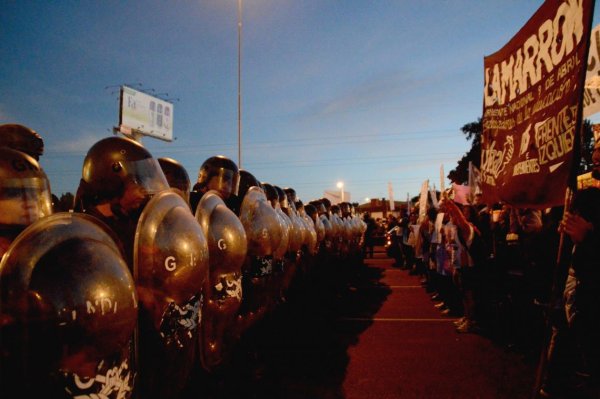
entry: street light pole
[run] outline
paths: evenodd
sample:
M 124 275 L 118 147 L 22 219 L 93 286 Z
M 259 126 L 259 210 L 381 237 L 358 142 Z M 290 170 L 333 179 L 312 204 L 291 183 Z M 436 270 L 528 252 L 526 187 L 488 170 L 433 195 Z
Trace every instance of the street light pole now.
M 341 201 L 339 202 L 344 202 L 344 183 L 341 181 L 337 183 L 337 187 L 341 190 Z
M 238 167 L 242 169 L 241 148 L 241 136 L 242 132 L 241 121 L 241 42 L 242 38 L 241 34 L 242 28 L 242 0 L 238 0 Z

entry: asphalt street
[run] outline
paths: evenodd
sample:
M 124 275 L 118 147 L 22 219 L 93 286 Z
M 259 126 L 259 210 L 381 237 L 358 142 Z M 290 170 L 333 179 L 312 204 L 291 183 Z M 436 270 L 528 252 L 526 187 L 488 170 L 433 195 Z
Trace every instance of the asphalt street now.
M 302 399 L 468 398 L 529 398 L 534 382 L 536 362 L 532 357 L 483 334 L 459 334 L 452 323 L 457 318 L 442 315 L 420 283 L 420 278 L 393 266 L 380 247 L 373 259 L 366 259 L 363 265 L 322 265 L 300 280 L 289 300 L 243 337 L 229 366 L 218 375 L 207 375 L 196 370 L 183 398 L 279 398 Z

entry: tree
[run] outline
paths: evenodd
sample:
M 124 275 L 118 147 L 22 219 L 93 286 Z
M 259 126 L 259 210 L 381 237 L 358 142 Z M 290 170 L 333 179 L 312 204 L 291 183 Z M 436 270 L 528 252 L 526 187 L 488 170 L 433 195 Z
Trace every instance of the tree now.
M 454 183 L 459 184 L 464 184 L 468 183 L 468 172 L 469 162 L 472 162 L 474 166 L 480 168 L 481 153 L 482 119 L 478 118 L 477 122 L 466 123 L 461 129 L 467 140 L 472 140 L 471 147 L 467 153 L 459 160 L 456 167 L 448 173 L 447 177 Z
M 73 209 L 74 201 L 74 197 L 72 193 L 68 192 L 67 193 L 63 193 L 60 198 L 57 205 L 55 205 L 55 212 L 67 212 L 72 209 Z

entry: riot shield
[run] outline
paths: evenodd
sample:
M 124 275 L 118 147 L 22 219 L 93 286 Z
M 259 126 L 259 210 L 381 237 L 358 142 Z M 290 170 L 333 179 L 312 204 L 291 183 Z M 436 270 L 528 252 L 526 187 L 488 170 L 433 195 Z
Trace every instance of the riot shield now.
M 209 275 L 204 286 L 203 320 L 199 342 L 200 356 L 203 367 L 208 371 L 212 371 L 226 362 L 237 339 L 231 334 L 239 308 L 242 301 L 242 268 L 247 252 L 247 240 L 244 228 L 240 220 L 225 204 L 216 191 L 212 190 L 204 194 L 196 210 L 196 217 L 208 241 L 209 255 Z
M 138 301 L 132 276 L 116 243 L 116 238 L 106 225 L 89 215 L 70 213 L 58 213 L 36 221 L 22 232 L 11 245 L 0 263 L 0 340 L 1 350 L 0 373 L 2 390 L 20 398 L 75 398 L 80 397 L 129 398 L 134 395 L 137 368 L 135 359 L 134 338 L 138 307 Z
M 154 196 L 147 204 L 139 219 L 135 235 L 134 252 L 134 277 L 140 301 L 139 332 L 139 355 L 141 398 L 161 398 L 176 397 L 187 381 L 195 359 L 201 316 L 202 288 L 208 273 L 208 245 L 204 234 L 185 201 L 173 191 L 167 190 Z
M 242 329 L 247 329 L 265 314 L 271 306 L 273 298 L 269 295 L 273 290 L 268 285 L 272 283 L 273 263 L 273 254 L 280 244 L 282 235 L 280 221 L 275 211 L 269 203 L 263 191 L 255 186 L 249 189 L 242 202 L 240 214 L 240 219 L 245 229 L 248 242 L 248 252 L 243 269 L 243 289 L 244 295 L 240 311 L 243 321 Z

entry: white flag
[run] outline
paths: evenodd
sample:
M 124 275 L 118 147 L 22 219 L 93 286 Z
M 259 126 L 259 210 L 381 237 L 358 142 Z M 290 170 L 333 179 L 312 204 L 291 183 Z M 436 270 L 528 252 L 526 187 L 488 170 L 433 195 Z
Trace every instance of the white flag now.
M 425 180 L 422 184 L 420 195 L 419 210 L 419 222 L 423 221 L 426 216 L 427 208 L 428 184 L 429 180 Z

